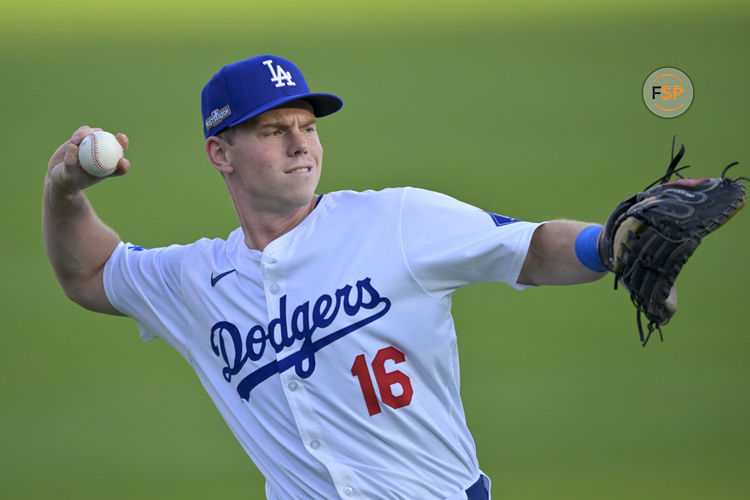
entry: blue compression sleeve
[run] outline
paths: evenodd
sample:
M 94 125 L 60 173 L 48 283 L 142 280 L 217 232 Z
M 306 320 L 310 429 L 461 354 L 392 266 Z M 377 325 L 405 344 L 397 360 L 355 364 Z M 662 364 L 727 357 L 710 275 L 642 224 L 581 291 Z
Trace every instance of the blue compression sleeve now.
M 596 226 L 590 226 L 582 230 L 577 237 L 575 243 L 575 248 L 576 254 L 580 262 L 587 268 L 597 272 L 603 272 L 608 270 L 602 262 L 599 255 L 597 241 L 599 235 L 603 229 L 603 226 Z

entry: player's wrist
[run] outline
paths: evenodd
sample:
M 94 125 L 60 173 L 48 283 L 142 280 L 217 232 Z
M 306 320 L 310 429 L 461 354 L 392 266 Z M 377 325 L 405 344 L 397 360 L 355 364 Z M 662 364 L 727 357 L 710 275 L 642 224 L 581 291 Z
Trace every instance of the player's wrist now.
M 63 165 L 59 165 L 48 172 L 48 173 L 45 179 L 44 190 L 48 197 L 63 200 L 68 200 L 73 198 L 82 192 L 82 188 L 72 183 L 65 174 Z
M 582 265 L 591 270 L 597 272 L 603 272 L 607 271 L 607 267 L 605 266 L 601 257 L 599 248 L 601 235 L 603 231 L 604 227 L 600 225 L 594 225 L 584 228 L 578 235 L 575 242 L 575 253 Z

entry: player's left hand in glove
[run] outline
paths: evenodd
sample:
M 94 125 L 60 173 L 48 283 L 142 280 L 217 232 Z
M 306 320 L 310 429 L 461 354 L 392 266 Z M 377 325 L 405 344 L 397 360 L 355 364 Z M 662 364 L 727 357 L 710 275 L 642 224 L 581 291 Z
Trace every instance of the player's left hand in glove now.
M 619 281 L 628 292 L 637 311 L 637 320 L 641 341 L 644 347 L 655 329 L 661 334 L 661 325 L 666 324 L 675 313 L 677 302 L 675 281 L 682 268 L 706 235 L 717 229 L 743 207 L 745 200 L 745 188 L 740 179 L 749 180 L 746 176 L 733 179 L 726 177 L 727 171 L 738 162 L 727 165 L 720 178 L 685 178 L 678 172 L 689 166 L 676 168 L 685 151 L 684 144 L 675 157 L 673 144 L 672 160 L 665 174 L 643 191 L 623 201 L 610 216 L 599 240 L 599 254 L 605 266 L 615 274 L 615 289 Z M 648 319 L 646 334 L 641 321 L 641 313 Z M 669 181 L 674 174 L 680 179 Z

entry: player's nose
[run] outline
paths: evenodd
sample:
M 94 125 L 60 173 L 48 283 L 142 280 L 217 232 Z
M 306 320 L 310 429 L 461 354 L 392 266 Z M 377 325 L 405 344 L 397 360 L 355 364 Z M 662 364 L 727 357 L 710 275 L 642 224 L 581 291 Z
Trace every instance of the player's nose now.
M 292 129 L 289 134 L 290 141 L 289 146 L 289 156 L 296 156 L 308 153 L 308 140 L 306 136 L 303 131 L 296 129 Z

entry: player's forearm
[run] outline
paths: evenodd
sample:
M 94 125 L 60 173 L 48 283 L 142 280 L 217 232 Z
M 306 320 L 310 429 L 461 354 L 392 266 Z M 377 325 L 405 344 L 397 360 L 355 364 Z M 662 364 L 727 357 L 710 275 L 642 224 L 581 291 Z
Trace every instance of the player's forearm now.
M 98 218 L 82 190 L 99 182 L 104 178 L 88 164 L 94 162 L 94 158 L 83 157 L 84 165 L 80 162 L 79 149 L 85 138 L 101 130 L 83 125 L 74 132 L 71 138 L 58 147 L 50 159 L 44 184 L 42 225 L 44 244 L 53 269 L 66 295 L 82 306 L 95 311 L 113 314 L 120 314 L 107 299 L 102 280 L 104 265 L 119 242 L 119 237 Z M 120 155 L 128 147 L 128 137 L 119 133 L 116 138 L 117 144 L 105 144 L 107 150 L 116 149 L 117 156 L 97 156 L 96 162 L 106 173 L 116 169 L 110 176 L 124 175 L 130 169 L 130 163 Z M 110 164 L 116 162 L 116 167 Z
M 593 271 L 582 264 L 576 253 L 575 246 L 576 240 L 581 231 L 592 224 L 588 223 L 565 220 L 556 220 L 544 224 L 537 228 L 532 238 L 527 256 L 518 280 L 519 284 L 538 285 L 566 285 L 594 281 L 603 277 L 605 273 Z
M 98 281 L 105 263 L 120 240 L 116 233 L 102 222 L 81 190 L 67 192 L 55 186 L 48 176 L 44 186 L 42 226 L 44 242 L 48 257 L 58 279 L 67 296 L 85 307 L 98 309 L 95 304 L 91 304 L 91 291 L 100 289 Z

